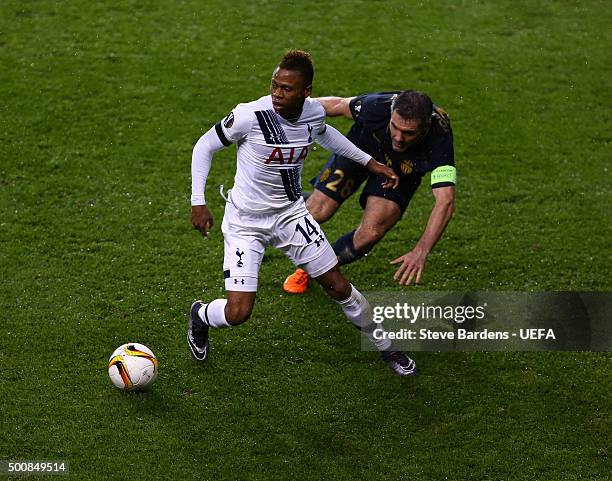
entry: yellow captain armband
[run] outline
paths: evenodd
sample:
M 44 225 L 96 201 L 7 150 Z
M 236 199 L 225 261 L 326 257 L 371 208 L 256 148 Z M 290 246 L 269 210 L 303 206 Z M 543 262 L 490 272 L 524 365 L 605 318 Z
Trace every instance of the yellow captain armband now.
M 438 167 L 431 172 L 431 187 L 438 187 L 452 185 L 456 185 L 457 175 L 455 166 L 446 165 Z

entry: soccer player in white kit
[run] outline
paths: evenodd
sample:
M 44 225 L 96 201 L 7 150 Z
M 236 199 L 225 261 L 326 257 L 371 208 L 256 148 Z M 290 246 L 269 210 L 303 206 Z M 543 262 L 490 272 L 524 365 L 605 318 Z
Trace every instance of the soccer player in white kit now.
M 249 319 L 254 305 L 260 266 L 266 246 L 273 246 L 284 252 L 294 264 L 301 267 L 320 283 L 330 296 L 339 303 L 347 318 L 373 342 L 391 368 L 400 375 L 412 375 L 417 371 L 414 361 L 392 348 L 389 339 L 375 339 L 373 335 L 372 308 L 366 299 L 340 272 L 335 254 L 319 225 L 307 211 L 301 193 L 301 169 L 314 142 L 333 152 L 360 163 L 373 173 L 384 178 L 384 188 L 396 188 L 399 180 L 392 169 L 376 161 L 355 146 L 334 128 L 325 124 L 325 111 L 319 102 L 310 98 L 314 72 L 309 53 L 297 50 L 286 53 L 274 71 L 271 81 L 270 94 L 252 102 L 240 104 L 224 119 L 203 135 L 195 145 L 192 158 L 192 223 L 205 237 L 213 224 L 213 217 L 206 205 L 205 187 L 213 153 L 233 143 L 237 143 L 237 169 L 233 188 L 229 191 L 222 224 L 224 239 L 224 276 L 227 299 L 215 299 L 208 303 L 195 300 L 190 311 L 187 337 L 190 350 L 195 360 L 206 361 L 209 351 L 209 329 L 236 326 Z

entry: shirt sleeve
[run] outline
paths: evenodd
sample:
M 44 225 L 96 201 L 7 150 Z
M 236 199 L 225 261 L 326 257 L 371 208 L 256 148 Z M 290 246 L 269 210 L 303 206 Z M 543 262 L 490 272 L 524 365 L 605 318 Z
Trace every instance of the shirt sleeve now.
M 360 149 L 356 146 L 336 129 L 330 125 L 326 125 L 324 129 L 316 134 L 315 140 L 325 149 L 339 155 L 350 159 L 364 166 L 368 163 L 371 158 L 371 156 Z
M 227 145 L 223 143 L 218 135 L 217 125 L 201 136 L 193 148 L 191 168 L 192 178 L 192 186 L 191 205 L 206 205 L 205 194 L 205 189 L 207 177 L 211 166 L 213 153 L 224 148 Z
M 359 95 L 361 96 L 354 97 L 350 100 L 349 105 L 350 111 L 354 121 L 357 121 L 361 114 L 364 106 L 364 102 L 368 95 Z
M 214 152 L 222 149 L 245 138 L 249 133 L 254 116 L 251 110 L 243 104 L 239 104 L 222 120 L 217 123 L 199 139 L 193 149 L 191 170 L 192 172 L 192 188 L 191 205 L 206 205 L 205 194 L 206 181 L 210 169 Z
M 236 143 L 245 138 L 251 129 L 254 115 L 252 111 L 244 106 L 243 104 L 239 104 L 221 121 L 215 125 L 215 130 L 219 139 L 225 147 L 233 143 Z
M 384 92 L 364 94 L 351 99 L 349 106 L 354 121 L 359 121 L 370 124 L 388 123 L 391 105 L 394 99 L 399 92 L 391 92 Z
M 456 172 L 454 156 L 453 137 L 450 122 L 447 116 L 440 116 L 434 115 L 432 122 L 432 141 L 430 147 L 430 156 L 432 161 L 433 167 L 431 175 L 431 184 L 432 188 L 442 187 L 456 185 Z

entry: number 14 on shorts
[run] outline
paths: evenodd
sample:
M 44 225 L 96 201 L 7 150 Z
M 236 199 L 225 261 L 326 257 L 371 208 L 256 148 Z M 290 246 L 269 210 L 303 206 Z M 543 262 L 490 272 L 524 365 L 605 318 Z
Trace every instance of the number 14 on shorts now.
M 308 216 L 303 217 L 296 225 L 295 229 L 302 234 L 308 244 L 315 243 L 319 247 L 324 240 L 324 236 L 319 231 L 316 227 L 308 218 Z

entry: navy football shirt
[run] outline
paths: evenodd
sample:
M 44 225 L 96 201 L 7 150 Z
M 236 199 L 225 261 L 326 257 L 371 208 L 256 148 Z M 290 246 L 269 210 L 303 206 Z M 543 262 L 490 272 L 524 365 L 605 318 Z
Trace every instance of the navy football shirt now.
M 352 116 L 355 121 L 347 136 L 352 142 L 380 162 L 392 166 L 396 172 L 401 173 L 406 176 L 422 177 L 426 173 L 442 166 L 454 166 L 453 134 L 448 116 L 443 110 L 434 105 L 431 126 L 427 134 L 414 145 L 404 152 L 395 152 L 392 148 L 389 126 L 391 115 L 391 104 L 394 97 L 400 92 L 384 92 L 361 95 L 353 98 L 349 104 Z M 432 188 L 454 184 L 449 182 L 436 183 L 432 179 Z

